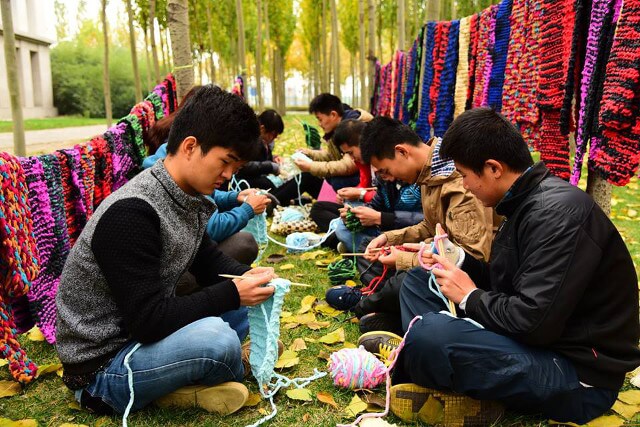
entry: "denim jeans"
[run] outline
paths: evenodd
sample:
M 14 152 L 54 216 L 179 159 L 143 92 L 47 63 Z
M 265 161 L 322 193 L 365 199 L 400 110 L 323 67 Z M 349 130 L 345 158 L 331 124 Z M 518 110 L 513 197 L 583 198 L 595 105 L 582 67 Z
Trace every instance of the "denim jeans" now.
M 247 309 L 244 308 L 225 314 L 229 322 L 239 322 L 242 329 L 234 330 L 231 323 L 227 323 L 223 317 L 207 317 L 194 322 L 182 328 L 165 338 L 154 343 L 141 345 L 129 358 L 129 364 L 133 373 L 134 402 L 131 411 L 139 410 L 155 400 L 183 386 L 200 384 L 210 386 L 229 381 L 241 381 L 245 372 L 241 359 L 240 337 L 244 338 L 248 329 Z M 84 389 L 91 395 L 101 399 L 118 413 L 123 414 L 130 400 L 127 369 L 124 364 L 125 357 L 138 342 L 131 341 L 121 349 L 110 363 L 96 374 L 95 380 Z M 79 400 L 82 390 L 77 390 L 75 399 Z M 246 322 L 246 328 L 241 325 Z
M 400 300 L 403 327 L 405 332 L 410 321 L 417 315 L 423 315 L 422 319 L 415 322 L 408 334 L 394 373 L 394 383 L 411 382 L 426 387 L 456 391 L 476 399 L 501 401 L 510 408 L 520 412 L 532 414 L 540 413 L 557 421 L 583 424 L 607 411 L 615 401 L 618 391 L 581 386 L 572 362 L 563 356 L 548 349 L 527 346 L 512 339 L 439 312 L 446 309 L 445 304 L 428 289 L 430 273 L 420 268 L 409 270 L 402 284 Z
M 363 231 L 356 233 L 353 237 L 351 232 L 346 228 L 345 223 L 341 221 L 336 229 L 336 236 L 340 242 L 341 242 L 347 247 L 347 251 L 353 253 L 357 252 L 358 248 L 364 239 L 368 237 L 377 237 L 380 233 L 376 227 L 366 227 Z

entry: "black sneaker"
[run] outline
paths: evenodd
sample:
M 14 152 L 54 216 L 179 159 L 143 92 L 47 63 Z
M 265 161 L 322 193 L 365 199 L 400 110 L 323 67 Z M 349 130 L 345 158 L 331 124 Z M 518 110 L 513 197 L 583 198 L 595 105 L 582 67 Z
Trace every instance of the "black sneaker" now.
M 363 346 L 365 350 L 380 357 L 384 363 L 388 363 L 391 352 L 399 346 L 402 340 L 402 337 L 393 333 L 384 331 L 374 331 L 363 334 L 358 341 L 358 346 Z
M 382 313 L 370 313 L 360 318 L 359 325 L 360 332 L 364 334 L 375 331 L 384 331 L 391 332 L 398 335 L 402 335 L 402 327 L 399 314 L 395 314 L 380 312 Z
M 330 287 L 326 292 L 325 299 L 330 306 L 338 310 L 348 311 L 352 311 L 362 297 L 362 292 L 358 289 L 344 285 Z

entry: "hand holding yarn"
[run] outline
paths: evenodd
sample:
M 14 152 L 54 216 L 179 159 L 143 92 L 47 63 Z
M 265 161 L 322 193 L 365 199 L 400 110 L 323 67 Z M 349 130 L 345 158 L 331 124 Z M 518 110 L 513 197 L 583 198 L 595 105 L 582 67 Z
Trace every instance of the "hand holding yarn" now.
M 261 303 L 271 297 L 274 292 L 274 288 L 271 286 L 262 286 L 267 284 L 276 277 L 275 276 L 272 269 L 268 269 L 258 272 L 247 271 L 241 278 L 233 279 L 233 281 L 238 291 L 241 306 L 253 306 Z
M 381 212 L 366 206 L 357 206 L 350 209 L 360 221 L 363 226 L 368 227 L 372 226 L 381 225 Z
M 446 298 L 458 305 L 466 295 L 477 288 L 475 284 L 468 274 L 456 266 L 445 256 L 433 254 L 433 257 L 439 265 L 431 270 L 432 274 L 434 275 L 442 293 Z
M 385 234 L 381 234 L 372 240 L 368 245 L 365 251 L 365 255 L 364 256 L 368 261 L 373 262 L 377 261 L 381 254 L 380 251 L 374 251 L 374 249 L 378 249 L 384 247 L 387 243 L 387 237 Z
M 244 202 L 249 204 L 252 208 L 255 215 L 259 215 L 263 213 L 271 202 L 271 200 L 267 195 L 255 193 L 250 195 L 246 196 Z

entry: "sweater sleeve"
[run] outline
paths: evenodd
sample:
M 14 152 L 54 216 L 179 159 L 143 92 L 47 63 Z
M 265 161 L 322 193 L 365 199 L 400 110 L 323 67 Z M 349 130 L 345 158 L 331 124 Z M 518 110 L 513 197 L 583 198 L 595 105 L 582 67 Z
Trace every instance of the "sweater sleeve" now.
M 115 302 L 123 317 L 125 326 L 133 338 L 142 343 L 150 343 L 162 339 L 186 325 L 205 317 L 216 316 L 239 307 L 239 297 L 237 289 L 231 281 L 227 280 L 190 295 L 178 297 L 168 294 L 160 275 L 162 256 L 162 242 L 160 220 L 156 212 L 147 202 L 137 198 L 130 198 L 117 201 L 105 211 L 95 228 L 91 243 L 91 249 L 113 295 Z M 188 266 L 175 266 L 185 271 Z M 214 264 L 218 261 L 209 258 L 209 263 Z
M 212 197 L 217 206 L 220 211 L 227 211 L 239 206 L 237 198 L 239 193 L 235 191 L 227 191 L 215 190 L 212 195 Z
M 207 224 L 206 230 L 209 237 L 216 242 L 220 242 L 236 233 L 245 227 L 250 219 L 254 217 L 253 208 L 247 203 L 243 203 L 243 204 L 228 211 L 224 212 L 215 212 L 210 218 Z
M 214 241 L 204 236 L 199 249 L 189 271 L 196 277 L 198 283 L 204 286 L 209 286 L 222 280 L 218 275 L 222 273 L 240 275 L 251 269 L 246 265 L 242 264 L 221 252 Z

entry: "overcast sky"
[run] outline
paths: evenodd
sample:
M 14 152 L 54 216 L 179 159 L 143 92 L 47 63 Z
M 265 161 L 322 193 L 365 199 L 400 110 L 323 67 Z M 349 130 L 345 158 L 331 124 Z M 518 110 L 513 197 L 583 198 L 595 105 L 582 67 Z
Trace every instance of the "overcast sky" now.
M 75 32 L 78 27 L 76 19 L 79 0 L 60 0 L 66 5 L 67 13 L 67 21 L 69 26 L 69 30 L 71 33 Z M 107 18 L 118 16 L 122 20 L 122 16 L 126 13 L 124 7 L 124 2 L 121 0 L 110 0 L 107 7 Z M 99 19 L 100 6 L 101 2 L 97 0 L 85 0 L 85 17 L 93 19 Z

